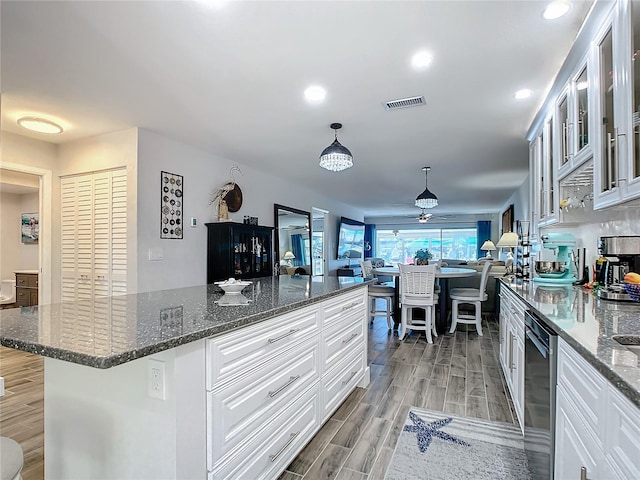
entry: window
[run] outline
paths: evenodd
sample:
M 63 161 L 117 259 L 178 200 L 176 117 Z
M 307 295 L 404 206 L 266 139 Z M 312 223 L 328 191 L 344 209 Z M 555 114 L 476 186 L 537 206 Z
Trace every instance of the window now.
M 413 255 L 418 249 L 427 248 L 431 251 L 434 260 L 447 259 L 464 260 L 468 261 L 477 260 L 477 228 L 454 228 L 444 229 L 416 229 L 376 230 L 376 257 L 383 258 L 387 264 L 408 263 L 413 263 Z

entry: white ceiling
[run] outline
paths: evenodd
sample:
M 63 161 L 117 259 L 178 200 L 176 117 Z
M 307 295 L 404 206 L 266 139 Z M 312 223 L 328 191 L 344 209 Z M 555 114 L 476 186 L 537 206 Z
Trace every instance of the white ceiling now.
M 429 188 L 440 198 L 434 214 L 497 212 L 527 177 L 528 149 L 524 135 L 559 69 L 592 2 L 574 2 L 569 15 L 549 23 L 540 17 L 545 1 L 290 1 L 230 2 L 219 8 L 206 1 L 178 2 L 24 2 L 1 1 L 2 129 L 25 135 L 15 122 L 20 115 L 37 113 L 58 121 L 66 130 L 61 136 L 32 135 L 56 144 L 137 125 L 186 142 L 215 154 L 308 186 L 363 210 L 367 216 L 419 214 L 413 200 L 425 188 L 421 166 L 430 165 Z M 318 155 L 333 140 L 332 121 L 345 124 L 337 138 L 354 153 L 354 168 L 338 174 L 319 168 Z M 426 106 L 387 112 L 384 101 L 424 94 Z M 306 104 L 302 93 L 309 84 L 322 84 L 329 91 L 326 101 L 317 107 Z M 410 67 L 410 56 L 419 49 L 430 49 L 435 59 L 428 69 L 417 72 Z M 516 102 L 512 93 L 525 86 L 536 92 L 530 100 Z

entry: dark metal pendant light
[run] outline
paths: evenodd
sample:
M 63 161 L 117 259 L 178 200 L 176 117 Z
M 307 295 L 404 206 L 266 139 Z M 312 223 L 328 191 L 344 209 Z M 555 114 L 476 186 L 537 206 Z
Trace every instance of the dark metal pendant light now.
M 435 194 L 434 194 L 429 190 L 427 185 L 428 179 L 427 175 L 431 167 L 423 167 L 422 170 L 425 171 L 425 190 L 416 198 L 415 205 L 421 208 L 432 208 L 438 206 L 438 200 Z
M 353 157 L 349 149 L 340 144 L 337 139 L 337 130 L 343 127 L 341 123 L 331 123 L 330 128 L 334 130 L 335 138 L 333 143 L 322 151 L 319 164 L 321 167 L 331 171 L 341 171 L 353 166 Z

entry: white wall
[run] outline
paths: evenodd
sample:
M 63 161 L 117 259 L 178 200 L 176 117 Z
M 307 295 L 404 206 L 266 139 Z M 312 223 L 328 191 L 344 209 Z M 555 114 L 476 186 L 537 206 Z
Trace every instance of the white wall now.
M 128 240 L 127 264 L 128 264 L 127 280 L 129 293 L 135 293 L 136 289 L 137 261 L 136 254 L 137 232 L 137 196 L 136 192 L 137 180 L 137 163 L 138 131 L 137 127 L 125 130 L 88 138 L 60 145 L 58 155 L 58 166 L 57 175 L 54 182 L 54 195 L 53 216 L 55 220 L 53 227 L 53 235 L 54 241 L 52 248 L 54 252 L 59 252 L 61 248 L 60 239 L 60 177 L 64 176 L 124 167 L 127 171 L 128 193 L 127 199 L 128 205 L 128 216 L 127 220 Z M 60 255 L 54 255 L 53 269 L 53 298 L 59 298 L 60 293 L 58 280 L 61 276 Z
M 330 223 L 336 227 L 329 230 L 330 245 L 334 245 L 339 217 L 345 216 L 359 220 L 363 219 L 362 212 L 311 190 L 294 185 L 280 178 L 276 172 L 266 172 L 205 152 L 194 147 L 145 129 L 139 129 L 138 146 L 138 274 L 138 288 L 139 292 L 202 284 L 206 281 L 206 223 L 218 219 L 215 210 L 209 203 L 219 187 L 232 180 L 229 171 L 234 164 L 240 167 L 242 175 L 236 173 L 236 180 L 243 193 L 243 203 L 240 211 L 228 214 L 233 221 L 242 223 L 244 215 L 259 217 L 259 225 L 274 226 L 273 207 L 276 203 L 308 211 L 315 207 L 330 211 Z M 160 171 L 165 171 L 184 176 L 183 216 L 187 222 L 182 240 L 160 238 Z M 149 248 L 162 249 L 163 260 L 149 261 Z M 333 272 L 344 262 L 335 260 L 329 261 L 328 270 Z M 195 229 L 187 226 L 190 217 L 198 218 L 198 225 Z M 336 256 L 335 248 L 329 248 L 329 258 Z

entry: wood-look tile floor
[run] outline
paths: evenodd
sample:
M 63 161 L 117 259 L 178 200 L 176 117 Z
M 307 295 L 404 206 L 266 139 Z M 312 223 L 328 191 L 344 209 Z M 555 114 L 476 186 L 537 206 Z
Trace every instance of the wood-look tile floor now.
M 499 360 L 498 323 L 484 321 L 483 337 L 477 335 L 475 327 L 460 325 L 454 334 L 441 335 L 431 344 L 427 343 L 423 333 L 417 335 L 413 333 L 403 341 L 398 340 L 397 332 L 388 331 L 385 318 L 376 318 L 369 330 L 369 346 L 368 355 L 372 381 L 366 389 L 358 388 L 352 393 L 281 476 L 279 480 L 317 480 L 328 479 L 349 480 L 382 479 L 390 462 L 400 431 L 411 406 L 503 422 L 516 423 L 512 402 L 506 391 Z
M 5 396 L 0 397 L 0 436 L 4 436 L 14 439 L 22 446 L 24 454 L 24 466 L 22 472 L 23 480 L 42 480 L 44 476 L 44 360 L 41 356 L 4 347 L 0 347 L 0 374 L 5 380 Z
M 371 371 L 371 382 L 367 389 L 357 388 L 333 415 L 282 475 L 281 480 L 311 480 L 330 479 L 371 480 L 383 478 L 404 420 L 411 406 L 500 421 L 515 423 L 512 403 L 507 393 L 498 359 L 498 324 L 485 322 L 483 338 L 477 335 L 474 328 L 461 325 L 454 334 L 440 335 L 430 346 L 423 335 L 412 334 L 403 341 L 398 340 L 397 332 L 388 331 L 385 318 L 377 318 L 369 330 L 369 363 Z M 0 435 L 12 438 L 22 444 L 25 460 L 22 476 L 24 480 L 43 480 L 44 474 L 43 357 L 0 346 L 0 375 L 5 378 L 5 396 L 0 398 Z

